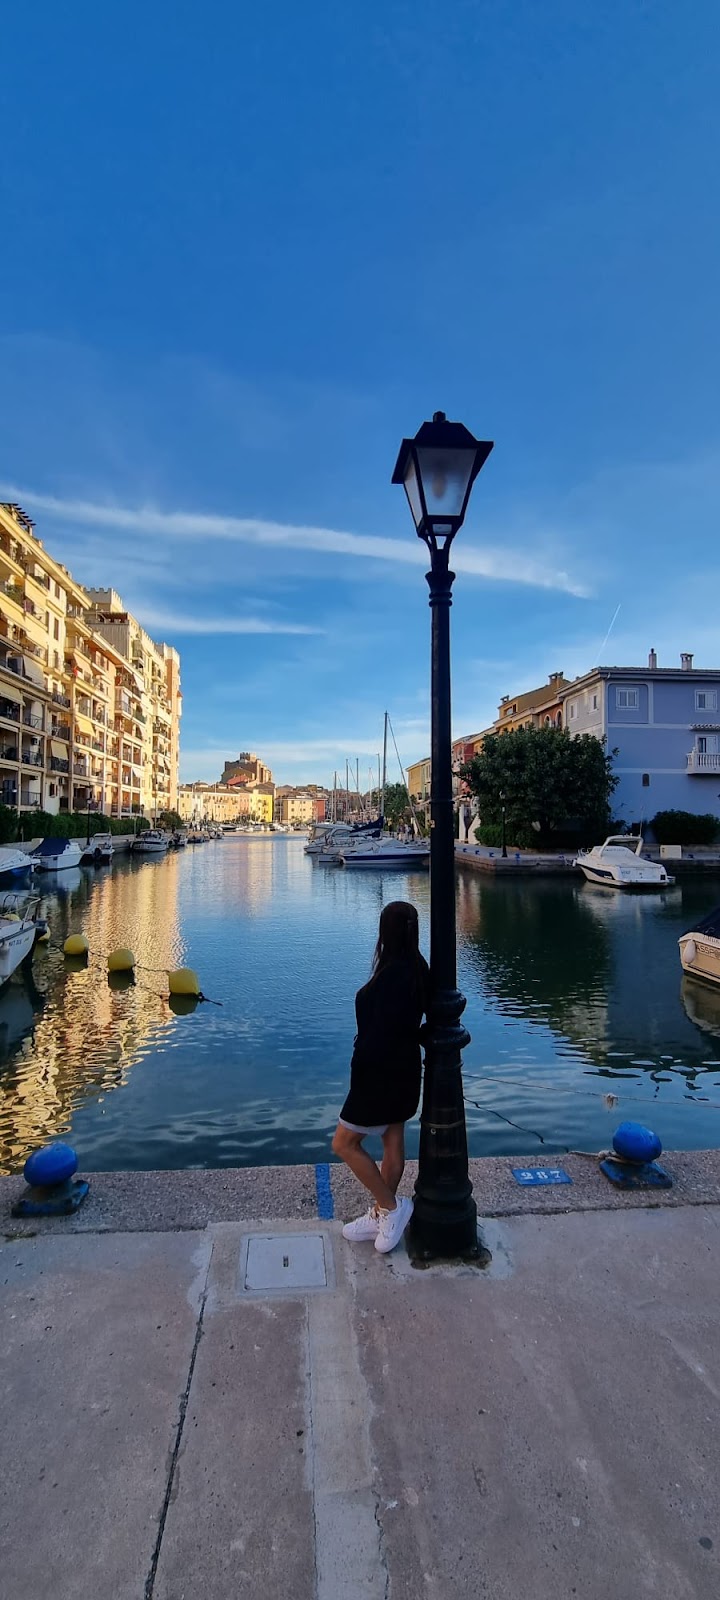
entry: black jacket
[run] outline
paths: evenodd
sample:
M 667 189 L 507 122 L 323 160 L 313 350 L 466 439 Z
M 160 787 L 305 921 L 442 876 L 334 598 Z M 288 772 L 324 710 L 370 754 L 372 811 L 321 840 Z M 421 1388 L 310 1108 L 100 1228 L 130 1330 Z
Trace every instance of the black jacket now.
M 388 964 L 357 993 L 355 1004 L 358 1029 L 351 1064 L 351 1087 L 340 1115 L 357 1126 L 373 1126 L 406 1121 L 414 1116 L 419 1103 L 421 1083 L 420 1023 L 427 1006 L 429 975 L 424 959 L 420 971 L 412 961 L 398 960 Z

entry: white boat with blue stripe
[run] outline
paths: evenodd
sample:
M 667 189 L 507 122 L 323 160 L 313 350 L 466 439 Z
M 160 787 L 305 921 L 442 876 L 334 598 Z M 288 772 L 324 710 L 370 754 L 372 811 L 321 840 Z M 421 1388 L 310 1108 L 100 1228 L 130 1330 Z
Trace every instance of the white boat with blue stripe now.
M 579 853 L 572 864 L 581 869 L 588 881 L 606 888 L 626 890 L 661 890 L 670 886 L 675 880 L 667 874 L 664 866 L 642 857 L 643 841 L 641 834 L 636 842 L 626 835 L 608 837 L 603 844 Z M 629 847 L 631 842 L 636 844 L 635 850 Z

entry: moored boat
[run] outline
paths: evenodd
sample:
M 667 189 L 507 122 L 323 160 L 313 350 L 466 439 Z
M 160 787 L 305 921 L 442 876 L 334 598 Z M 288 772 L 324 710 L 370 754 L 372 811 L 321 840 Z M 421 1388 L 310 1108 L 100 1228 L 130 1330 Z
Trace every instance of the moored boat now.
M 718 906 L 679 939 L 679 944 L 681 963 L 685 973 L 706 983 L 720 988 L 720 906 Z
M 133 842 L 132 849 L 134 853 L 159 854 L 166 853 L 169 845 L 168 837 L 158 829 L 148 829 L 137 835 Z
M 674 881 L 661 863 L 652 862 L 642 857 L 643 841 L 642 836 L 638 837 L 635 849 L 629 848 L 629 835 L 608 836 L 602 845 L 594 846 L 590 851 L 580 851 L 572 864 L 580 868 L 589 882 L 608 888 L 644 890 L 660 890 L 669 887 Z
M 93 864 L 97 865 L 111 861 L 114 853 L 113 839 L 111 833 L 97 833 L 88 840 L 82 851 L 81 861 L 86 864 Z
M 0 987 L 4 985 L 26 957 L 30 954 L 38 933 L 38 927 L 35 917 L 35 912 L 38 902 L 26 908 L 21 915 L 15 908 L 15 897 L 9 895 L 0 906 Z
M 397 868 L 408 870 L 415 870 L 428 868 L 430 858 L 430 842 L 422 839 L 407 842 L 386 836 L 361 843 L 348 845 L 340 851 L 340 863 L 347 868 L 374 868 L 378 869 Z
M 82 848 L 76 839 L 67 839 L 60 837 L 49 837 L 43 839 L 30 856 L 37 871 L 60 871 L 78 867 L 82 857 Z
M 24 878 L 33 871 L 34 862 L 30 854 L 15 847 L 9 846 L 0 848 L 0 886 L 8 885 L 12 882 Z

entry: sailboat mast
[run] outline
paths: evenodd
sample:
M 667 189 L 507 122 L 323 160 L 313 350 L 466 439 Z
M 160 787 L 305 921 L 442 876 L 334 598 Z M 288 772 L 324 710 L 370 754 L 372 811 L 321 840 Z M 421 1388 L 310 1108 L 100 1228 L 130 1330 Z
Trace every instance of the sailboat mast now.
M 380 815 L 384 818 L 385 808 L 387 765 L 387 746 L 388 714 L 385 710 L 384 721 L 383 756 L 382 769 L 382 795 L 381 810 Z

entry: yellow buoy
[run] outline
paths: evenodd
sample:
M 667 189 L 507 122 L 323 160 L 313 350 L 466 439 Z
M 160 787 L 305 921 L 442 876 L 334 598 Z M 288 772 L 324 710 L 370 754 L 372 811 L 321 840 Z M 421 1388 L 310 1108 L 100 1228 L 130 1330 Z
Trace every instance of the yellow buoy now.
M 49 928 L 46 928 L 43 932 L 37 935 L 36 943 L 41 944 L 45 944 L 49 943 L 51 937 Z
M 63 951 L 66 956 L 74 957 L 87 956 L 89 951 L 89 944 L 85 935 L 77 933 L 70 935 L 66 940 L 63 947 Z
M 119 948 L 108 954 L 107 963 L 108 972 L 112 973 L 131 972 L 135 966 L 135 960 L 133 952 L 126 948 Z
M 169 990 L 171 995 L 199 998 L 200 994 L 198 975 L 191 969 L 183 968 L 168 972 Z

